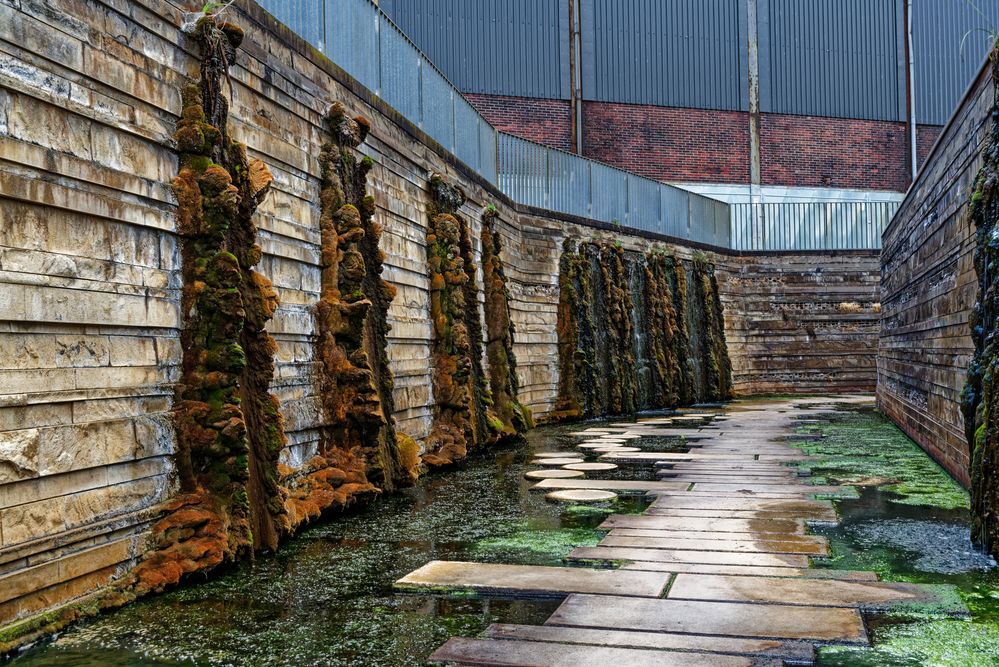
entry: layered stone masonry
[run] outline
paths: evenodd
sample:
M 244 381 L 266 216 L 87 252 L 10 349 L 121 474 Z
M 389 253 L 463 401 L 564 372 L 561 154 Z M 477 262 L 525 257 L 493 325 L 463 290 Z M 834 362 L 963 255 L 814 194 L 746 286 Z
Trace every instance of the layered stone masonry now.
M 149 549 L 150 528 L 162 517 L 185 509 L 162 503 L 178 493 L 178 432 L 173 415 L 178 382 L 200 363 L 238 362 L 235 356 L 194 354 L 188 334 L 194 321 L 181 292 L 191 287 L 184 216 L 170 185 L 179 172 L 174 135 L 187 107 L 181 94 L 203 60 L 197 41 L 179 32 L 183 8 L 170 2 L 131 2 L 127 8 L 99 1 L 0 4 L 0 34 L 6 61 L 0 72 L 0 122 L 4 159 L 0 166 L 0 229 L 2 269 L 0 340 L 5 366 L 0 372 L 0 626 L 19 622 L 22 638 L 119 600 L 112 596 L 85 598 L 127 574 Z M 495 278 L 501 262 L 510 324 L 505 328 L 494 283 L 473 297 L 484 304 L 480 386 L 491 391 L 497 431 L 507 430 L 500 386 L 515 388 L 517 402 L 544 419 L 551 414 L 558 391 L 558 265 L 562 240 L 607 236 L 620 242 L 624 255 L 648 253 L 648 238 L 517 207 L 405 120 L 252 4 L 226 10 L 247 32 L 217 87 L 228 104 L 226 124 L 207 109 L 204 123 L 249 148 L 212 161 L 227 172 L 243 205 L 224 240 L 239 266 L 237 292 L 244 311 L 224 348 L 253 358 L 253 378 L 231 366 L 243 421 L 247 420 L 247 390 L 266 427 L 235 441 L 245 448 L 246 463 L 210 446 L 246 480 L 260 464 L 259 496 L 229 516 L 251 517 L 242 538 L 221 547 L 223 555 L 270 543 L 252 516 L 274 523 L 278 537 L 290 525 L 354 496 L 349 484 L 365 484 L 349 460 L 309 467 L 343 423 L 328 419 L 318 304 L 340 287 L 340 270 L 332 274 L 329 219 L 344 206 L 324 207 L 323 145 L 334 143 L 326 116 L 335 101 L 369 118 L 371 133 L 349 153 L 367 173 L 366 191 L 349 194 L 366 234 L 354 248 L 365 258 L 362 291 L 371 303 L 362 338 L 383 416 L 397 419 L 395 465 L 375 464 L 392 438 L 373 437 L 379 448 L 357 453 L 372 488 L 387 487 L 382 470 L 393 468 L 397 485 L 405 484 L 422 442 L 427 445 L 436 406 L 432 377 L 431 279 L 427 265 L 428 209 L 433 201 L 427 174 L 438 173 L 464 191 L 465 244 L 458 235 L 458 255 Z M 714 254 L 727 323 L 738 317 L 727 278 L 745 259 Z M 327 475 L 333 494 L 307 509 L 294 506 L 312 473 Z M 196 529 L 216 533 L 220 508 L 207 508 Z M 511 362 L 507 381 L 493 362 L 497 341 Z M 680 244 L 662 248 L 689 267 L 693 254 Z M 254 158 L 273 175 L 266 200 L 253 183 L 265 174 Z M 631 292 L 640 287 L 645 269 L 625 274 Z M 472 213 L 495 204 L 497 216 L 488 223 Z M 213 560 L 217 551 L 193 550 L 190 561 Z M 377 282 L 379 261 L 396 298 Z M 733 364 L 745 368 L 742 349 L 732 345 Z M 278 493 L 268 493 L 269 471 L 277 473 Z M 493 258 L 482 233 L 491 224 Z M 35 615 L 70 600 L 57 614 Z M 177 562 L 180 575 L 192 563 Z

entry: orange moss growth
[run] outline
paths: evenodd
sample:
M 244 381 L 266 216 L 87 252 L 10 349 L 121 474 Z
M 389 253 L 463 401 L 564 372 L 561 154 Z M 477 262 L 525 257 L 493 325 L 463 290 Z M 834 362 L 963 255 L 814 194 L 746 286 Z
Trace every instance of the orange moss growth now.
M 320 155 L 321 179 L 321 293 L 316 308 L 317 324 L 316 355 L 322 368 L 317 377 L 324 421 L 321 431 L 320 453 L 300 471 L 286 471 L 285 477 L 290 495 L 286 503 L 293 526 L 315 518 L 329 508 L 342 508 L 365 497 L 412 483 L 416 477 L 405 464 L 398 446 L 392 414 L 392 375 L 387 362 L 387 311 L 396 289 L 380 278 L 384 256 L 378 247 L 382 229 L 372 218 L 375 211 L 374 200 L 366 192 L 366 176 L 374 164 L 369 158 L 357 159 L 352 152 L 364 141 L 370 128 L 365 118 L 349 118 L 340 103 L 333 105 L 323 119 L 328 136 Z
M 516 369 L 516 358 L 513 350 L 515 329 L 511 319 L 509 301 L 510 297 L 501 256 L 502 247 L 500 235 L 495 228 L 499 213 L 491 207 L 484 212 L 481 236 L 483 276 L 485 297 L 486 349 L 489 372 L 489 381 L 494 411 L 502 423 L 504 436 L 511 437 L 525 432 L 532 427 L 532 418 L 529 410 L 519 402 L 517 396 L 519 385 Z
M 175 135 L 181 169 L 172 184 L 178 200 L 177 229 L 180 236 L 183 284 L 181 303 L 185 318 L 181 338 L 183 360 L 174 413 L 178 444 L 176 458 L 182 494 L 161 506 L 163 516 L 152 528 L 152 545 L 124 586 L 139 595 L 178 583 L 185 576 L 252 553 L 255 548 L 273 548 L 289 527 L 277 478 L 277 456 L 286 443 L 277 399 L 267 391 L 274 373 L 273 357 L 277 345 L 264 329 L 277 307 L 277 295 L 269 280 L 252 269 L 261 257 L 252 216 L 269 189 L 272 177 L 264 163 L 247 159 L 245 147 L 227 137 L 228 103 L 222 95 L 222 80 L 242 38 L 242 31 L 209 15 L 200 20 L 194 34 L 202 49 L 201 80 L 183 87 L 183 110 Z
M 434 421 L 422 462 L 429 467 L 446 466 L 463 458 L 473 449 L 491 445 L 516 434 L 505 432 L 503 421 L 495 414 L 489 383 L 482 365 L 483 328 L 475 277 L 476 273 L 468 224 L 457 212 L 465 200 L 461 190 L 446 183 L 440 175 L 434 175 L 430 180 L 431 196 L 427 242 L 428 271 L 430 282 L 430 315 L 434 330 L 431 350 L 435 404 Z
M 209 570 L 234 557 L 244 547 L 238 540 L 243 530 L 235 530 L 229 525 L 232 515 L 215 495 L 202 491 L 196 493 L 182 494 L 164 505 L 166 515 L 152 527 L 154 543 L 153 549 L 131 573 L 123 583 L 125 587 L 137 595 L 161 591 L 180 582 L 184 576 L 196 572 Z
M 341 511 L 356 503 L 367 501 L 380 494 L 381 490 L 366 480 L 366 463 L 363 455 L 356 451 L 335 450 L 325 456 L 316 456 L 300 468 L 294 470 L 281 465 L 281 482 L 289 493 L 285 505 L 292 525 L 298 526 L 318 518 L 328 511 Z

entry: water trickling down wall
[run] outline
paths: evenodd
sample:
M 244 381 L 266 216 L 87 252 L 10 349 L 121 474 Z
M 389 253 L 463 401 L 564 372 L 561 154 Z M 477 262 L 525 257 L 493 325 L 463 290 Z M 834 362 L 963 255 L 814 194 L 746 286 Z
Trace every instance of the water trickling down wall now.
M 732 394 L 731 368 L 724 336 L 723 315 L 713 266 L 703 255 L 696 254 L 689 268 L 674 256 L 656 247 L 644 254 L 626 251 L 619 245 L 606 242 L 565 242 L 560 262 L 559 343 L 559 396 L 555 411 L 556 419 L 584 418 L 603 415 L 631 414 L 637 411 L 728 399 Z M 694 288 L 692 296 L 687 284 L 692 281 Z

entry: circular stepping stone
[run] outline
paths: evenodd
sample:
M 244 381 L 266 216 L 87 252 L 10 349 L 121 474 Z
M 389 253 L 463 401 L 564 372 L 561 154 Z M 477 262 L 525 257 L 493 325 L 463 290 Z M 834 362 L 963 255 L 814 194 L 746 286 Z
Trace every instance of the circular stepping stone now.
M 618 465 L 610 463 L 594 462 L 584 462 L 586 463 L 570 464 L 563 466 L 564 469 L 571 471 L 607 471 L 617 469 Z
M 565 465 L 584 462 L 584 460 L 580 458 L 545 458 L 532 461 L 536 465 L 559 467 Z
M 591 503 L 611 501 L 617 498 L 617 494 L 611 491 L 578 489 L 567 489 L 549 493 L 545 496 L 549 501 L 571 503 Z
M 525 473 L 525 478 L 533 480 L 554 479 L 568 479 L 584 477 L 585 473 L 582 471 L 563 469 L 554 469 L 552 470 L 533 470 Z
M 534 454 L 535 458 L 566 458 L 567 456 L 571 456 L 571 453 L 565 452 L 537 452 Z

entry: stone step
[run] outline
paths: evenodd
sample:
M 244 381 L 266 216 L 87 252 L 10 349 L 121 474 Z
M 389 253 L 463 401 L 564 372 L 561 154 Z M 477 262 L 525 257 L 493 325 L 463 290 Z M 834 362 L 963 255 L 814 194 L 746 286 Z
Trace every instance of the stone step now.
M 796 554 L 748 553 L 694 550 L 641 548 L 635 547 L 594 546 L 596 547 L 577 547 L 568 556 L 573 560 L 610 561 L 648 561 L 668 563 L 696 563 L 720 565 L 737 565 L 808 568 L 809 564 L 807 556 Z
M 826 537 L 815 535 L 805 535 L 790 533 L 732 532 L 711 532 L 705 531 L 699 532 L 633 528 L 618 528 L 610 531 L 610 536 L 655 538 L 692 539 L 711 541 L 745 541 L 780 542 L 805 545 L 814 545 L 825 548 L 829 545 Z
M 613 531 L 599 542 L 599 546 L 628 548 L 731 552 L 743 554 L 801 554 L 810 556 L 823 557 L 828 555 L 827 546 L 823 543 L 786 540 L 765 540 L 761 538 L 741 540 L 740 539 L 714 540 L 693 537 L 683 538 L 621 535 L 618 531 Z
M 762 520 L 799 520 L 800 514 L 786 512 L 759 510 L 731 510 L 711 509 L 661 508 L 651 511 L 647 510 L 645 516 L 660 518 L 664 517 L 703 518 L 725 518 L 749 520 L 754 520 L 758 517 Z M 809 518 L 804 519 L 805 522 L 834 523 L 838 521 L 834 511 L 830 510 L 825 516 Z
M 656 649 L 663 650 L 699 651 L 781 659 L 799 665 L 809 665 L 814 663 L 814 649 L 810 643 L 764 639 L 742 639 L 668 633 L 657 633 L 570 627 L 493 624 L 485 629 L 485 636 L 496 639 L 539 641 L 607 647 Z
M 558 598 L 570 593 L 584 593 L 626 596 L 660 597 L 670 580 L 669 573 L 564 567 L 529 566 L 453 561 L 432 561 L 395 582 L 394 587 L 400 590 L 426 592 L 471 592 L 484 596 L 497 596 Z
M 855 571 L 820 568 L 797 568 L 754 566 L 739 566 L 684 563 L 666 563 L 647 561 L 636 561 L 620 566 L 624 570 L 663 571 L 675 573 L 718 574 L 755 577 L 760 576 L 781 578 L 790 577 L 800 577 L 816 579 L 829 579 L 853 581 L 877 581 L 877 574 L 867 571 Z
M 757 456 L 751 453 L 742 454 L 720 453 L 710 453 L 710 451 L 685 453 L 679 452 L 656 452 L 642 451 L 638 452 L 615 454 L 604 454 L 602 458 L 649 462 L 690 461 L 704 461 L 743 462 L 760 460 L 766 462 L 793 462 L 814 460 L 814 457 L 793 454 L 771 455 L 761 455 Z
M 582 489 L 633 492 L 642 493 L 668 491 L 680 491 L 686 489 L 689 485 L 685 483 L 652 481 L 616 480 L 597 480 L 587 479 L 565 480 L 553 480 L 549 479 L 538 483 L 530 490 L 540 492 L 544 492 L 563 489 Z
M 657 470 L 657 475 L 661 477 L 689 477 L 694 476 L 710 480 L 724 481 L 732 479 L 744 480 L 765 481 L 769 479 L 794 481 L 801 480 L 802 476 L 795 473 L 775 470 L 719 469 L 692 469 L 676 467 L 672 468 L 664 468 Z
M 855 495 L 857 490 L 853 486 L 767 483 L 755 482 L 742 482 L 737 479 L 730 482 L 697 482 L 691 490 L 696 492 L 709 493 L 713 492 L 736 493 L 750 492 L 754 493 L 782 493 L 792 495 Z
M 864 624 L 858 610 L 849 608 L 767 605 L 725 602 L 707 602 L 664 599 L 622 598 L 586 595 L 570 595 L 544 624 L 548 625 L 729 636 L 734 637 L 764 638 L 867 645 L 868 641 Z
M 798 512 L 802 513 L 802 518 L 808 518 L 809 513 L 826 515 L 834 508 L 829 500 L 800 499 L 791 500 L 777 499 L 764 499 L 741 496 L 725 496 L 718 494 L 705 495 L 701 493 L 687 493 L 662 494 L 657 497 L 651 507 L 657 509 L 711 509 Z
M 658 473 L 657 477 L 664 481 L 681 481 L 694 484 L 701 483 L 723 483 L 736 485 L 781 484 L 788 486 L 797 486 L 802 485 L 802 478 L 782 475 L 772 475 L 758 476 L 741 474 L 721 475 L 707 475 L 696 473 Z
M 694 665 L 709 667 L 747 667 L 764 664 L 751 657 L 730 655 L 596 646 L 534 641 L 481 639 L 456 637 L 450 639 L 429 658 L 429 662 L 473 666 L 508 667 L 602 667 L 615 664 L 633 667 L 687 667 Z
M 657 516 L 646 514 L 642 515 L 611 515 L 600 526 L 601 531 L 619 528 L 672 531 L 691 533 L 703 532 L 716 533 L 757 533 L 764 534 L 775 533 L 785 535 L 804 535 L 804 522 L 797 519 L 717 519 L 709 518 Z
M 812 606 L 857 607 L 869 611 L 908 608 L 930 609 L 941 614 L 952 615 L 965 615 L 968 611 L 951 587 L 929 586 L 908 583 L 789 579 L 785 578 L 749 577 L 723 575 L 678 574 L 669 590 L 669 599 L 746 602 Z

